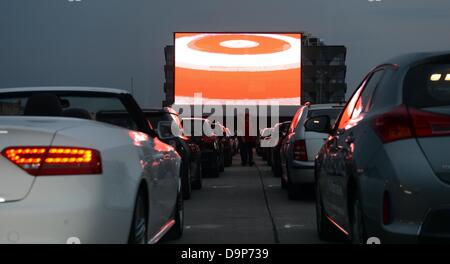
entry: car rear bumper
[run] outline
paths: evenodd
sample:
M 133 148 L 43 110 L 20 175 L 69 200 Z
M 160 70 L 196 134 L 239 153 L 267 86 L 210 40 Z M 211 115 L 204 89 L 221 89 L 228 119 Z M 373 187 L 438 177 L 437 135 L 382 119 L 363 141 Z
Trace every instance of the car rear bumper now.
M 364 176 L 359 177 L 360 192 L 364 194 L 360 197 L 367 220 L 366 226 L 369 236 L 379 237 L 382 243 L 395 243 L 450 242 L 450 201 L 449 197 L 450 185 L 440 180 L 434 173 L 422 151 L 415 139 L 398 141 L 383 145 L 375 155 L 365 160 L 370 166 L 359 166 L 367 169 L 361 170 Z M 388 193 L 391 223 L 383 225 L 383 199 Z
M 0 204 L 0 243 L 67 243 L 72 237 L 83 243 L 127 243 L 132 216 L 133 206 L 125 207 L 115 207 L 107 203 L 104 193 L 105 186 L 100 179 L 101 175 L 72 176 L 62 177 L 58 176 L 48 177 L 39 177 L 35 182 L 30 192 L 25 199 L 15 202 L 8 202 Z
M 309 162 L 293 161 L 290 163 L 289 170 L 289 175 L 291 179 L 292 183 L 296 184 L 307 183 L 313 183 L 315 182 L 314 173 L 314 162 Z

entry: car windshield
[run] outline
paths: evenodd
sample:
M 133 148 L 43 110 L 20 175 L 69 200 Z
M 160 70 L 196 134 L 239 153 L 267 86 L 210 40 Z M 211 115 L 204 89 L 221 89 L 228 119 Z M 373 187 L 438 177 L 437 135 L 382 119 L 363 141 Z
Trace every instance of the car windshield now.
M 133 130 L 137 130 L 136 122 L 132 119 L 130 113 L 128 112 L 119 95 L 103 93 L 87 92 L 82 92 L 53 91 L 49 92 L 26 92 L 0 93 L 0 116 L 56 116 L 78 118 L 93 120 L 107 123 Z

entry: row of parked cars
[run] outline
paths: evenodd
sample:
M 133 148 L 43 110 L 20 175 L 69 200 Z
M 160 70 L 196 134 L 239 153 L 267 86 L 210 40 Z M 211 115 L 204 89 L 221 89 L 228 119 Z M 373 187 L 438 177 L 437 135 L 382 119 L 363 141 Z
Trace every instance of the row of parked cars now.
M 37 87 L 0 89 L 0 227 L 0 243 L 64 243 L 68 242 L 87 243 L 157 243 L 162 237 L 176 239 L 183 235 L 184 207 L 183 200 L 191 198 L 191 189 L 201 189 L 203 176 L 218 177 L 225 166 L 230 166 L 237 149 L 236 140 L 227 128 L 218 123 L 212 123 L 206 119 L 181 119 L 172 108 L 142 110 L 128 91 L 112 89 L 84 87 Z M 183 126 L 187 122 L 207 124 L 215 131 L 209 134 L 191 135 L 185 133 Z
M 292 120 L 261 131 L 260 140 L 269 140 L 274 133 L 279 133 L 279 140 L 274 148 L 259 149 L 259 154 L 263 156 L 273 168 L 274 175 L 280 177 L 282 186 L 287 189 L 290 198 L 297 198 L 306 184 L 314 183 L 316 202 L 317 230 L 320 238 L 324 240 L 334 240 L 345 236 L 355 243 L 364 243 L 373 236 L 383 243 L 392 242 L 401 243 L 414 242 L 450 242 L 450 53 L 416 53 L 398 57 L 376 67 L 367 74 L 345 105 L 305 105 L 300 107 Z

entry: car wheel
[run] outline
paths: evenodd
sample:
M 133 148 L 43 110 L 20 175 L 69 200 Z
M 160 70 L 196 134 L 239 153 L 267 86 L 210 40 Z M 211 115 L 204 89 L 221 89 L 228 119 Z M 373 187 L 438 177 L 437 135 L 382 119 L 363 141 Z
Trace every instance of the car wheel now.
M 182 170 L 184 171 L 182 178 L 183 199 L 187 200 L 190 199 L 192 190 L 191 187 L 190 167 L 191 166 L 186 166 L 186 169 Z
M 140 192 L 137 197 L 133 215 L 132 225 L 130 230 L 129 241 L 130 244 L 147 244 L 148 240 L 147 232 L 148 220 L 148 209 L 143 192 Z
M 219 172 L 223 172 L 224 170 L 225 165 L 224 164 L 224 155 L 222 154 L 220 159 L 219 162 Z
M 292 200 L 298 200 L 300 197 L 300 185 L 298 185 L 293 183 L 289 180 L 287 184 L 288 196 L 289 199 Z
M 353 204 L 351 219 L 352 226 L 351 227 L 351 233 L 350 237 L 353 244 L 363 244 L 367 241 L 367 236 L 365 230 L 363 215 L 361 208 L 360 203 L 358 199 L 357 198 Z
M 342 237 L 342 235 L 338 232 L 336 228 L 327 218 L 326 214 L 324 210 L 320 191 L 319 185 L 320 184 L 316 183 L 315 191 L 316 195 L 316 222 L 318 235 L 321 240 L 326 241 L 335 241 Z
M 173 216 L 173 220 L 175 220 L 174 224 L 166 235 L 166 238 L 170 240 L 175 240 L 181 238 L 183 234 L 184 228 L 184 203 L 181 192 L 177 196 L 177 201 L 174 209 Z
M 295 184 L 292 182 L 290 177 L 288 168 L 286 168 L 287 178 L 287 182 L 288 198 L 291 200 L 298 200 L 300 195 L 300 185 L 296 184 Z
M 197 175 L 196 179 L 192 184 L 192 189 L 198 190 L 202 189 L 202 169 L 201 164 L 198 164 L 197 167 Z

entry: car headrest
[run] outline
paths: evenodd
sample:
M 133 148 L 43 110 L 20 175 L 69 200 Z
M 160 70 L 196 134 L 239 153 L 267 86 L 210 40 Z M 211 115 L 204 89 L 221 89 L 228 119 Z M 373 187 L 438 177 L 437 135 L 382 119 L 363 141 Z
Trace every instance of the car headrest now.
M 62 107 L 60 103 L 59 99 L 56 95 L 49 93 L 39 93 L 31 96 L 28 100 L 24 111 L 24 115 L 29 116 L 61 116 L 62 112 Z
M 71 108 L 63 111 L 63 116 L 68 117 L 84 119 L 92 120 L 91 116 L 87 110 L 78 108 Z

